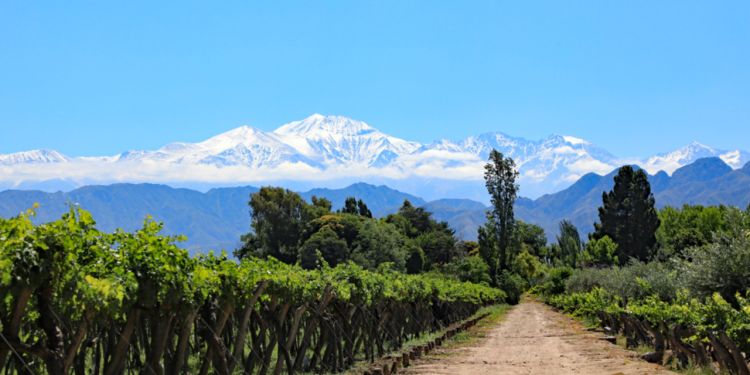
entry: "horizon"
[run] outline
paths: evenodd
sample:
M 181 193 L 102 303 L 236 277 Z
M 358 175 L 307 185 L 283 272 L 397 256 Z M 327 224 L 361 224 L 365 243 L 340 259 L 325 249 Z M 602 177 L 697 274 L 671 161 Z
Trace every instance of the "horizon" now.
M 555 133 L 583 138 L 622 157 L 646 156 L 675 149 L 695 141 L 720 149 L 749 149 L 750 77 L 745 66 L 750 56 L 750 26 L 743 18 L 750 6 L 740 1 L 719 4 L 679 3 L 604 5 L 596 3 L 528 5 L 480 1 L 469 4 L 380 2 L 375 4 L 237 4 L 216 6 L 133 3 L 118 5 L 12 3 L 1 6 L 0 33 L 6 35 L 0 76 L 5 84 L 0 89 L 0 127 L 4 131 L 0 154 L 36 149 L 53 149 L 68 155 L 106 155 L 127 150 L 152 150 L 174 141 L 195 142 L 244 124 L 266 131 L 316 112 L 337 114 L 363 120 L 388 134 L 425 144 L 440 138 L 455 140 L 494 131 L 534 141 Z

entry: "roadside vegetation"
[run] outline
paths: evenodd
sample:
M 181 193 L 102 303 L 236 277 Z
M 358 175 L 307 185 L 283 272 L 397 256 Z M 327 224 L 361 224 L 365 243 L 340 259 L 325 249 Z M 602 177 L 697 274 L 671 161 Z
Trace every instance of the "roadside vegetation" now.
M 603 204 L 599 211 L 600 220 L 587 243 L 581 243 L 574 228 L 567 222 L 561 223 L 561 234 L 555 246 L 568 255 L 563 262 L 550 264 L 532 290 L 553 306 L 603 328 L 608 334 L 621 336 L 625 346 L 643 352 L 643 359 L 693 373 L 702 370 L 748 375 L 747 357 L 750 352 L 750 303 L 747 298 L 750 285 L 750 210 L 721 206 L 700 206 L 666 207 L 657 211 L 645 174 L 623 166 L 615 179 L 614 190 L 603 194 Z

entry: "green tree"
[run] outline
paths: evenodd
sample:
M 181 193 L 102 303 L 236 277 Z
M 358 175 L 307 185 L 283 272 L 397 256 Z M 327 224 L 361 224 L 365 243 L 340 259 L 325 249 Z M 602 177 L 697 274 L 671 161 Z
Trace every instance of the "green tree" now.
M 408 274 L 417 274 L 423 272 L 425 267 L 426 260 L 425 255 L 423 251 L 420 247 L 415 245 L 411 243 L 407 243 L 406 248 L 407 255 L 406 266 L 406 270 Z
M 362 224 L 361 229 L 351 253 L 351 259 L 356 263 L 368 269 L 377 269 L 382 263 L 392 263 L 397 270 L 404 271 L 408 250 L 406 239 L 393 225 L 377 220 L 365 220 Z
M 648 261 L 653 257 L 656 243 L 656 231 L 660 224 L 653 195 L 646 174 L 643 170 L 635 170 L 630 166 L 625 166 L 620 168 L 614 179 L 615 184 L 612 191 L 603 193 L 603 206 L 599 208 L 599 218 L 600 222 L 595 224 L 595 231 L 592 238 L 598 239 L 608 236 L 618 245 L 618 258 L 621 263 L 626 262 L 630 257 L 643 261 Z
M 516 220 L 515 229 L 513 235 L 513 247 L 514 251 L 510 255 L 511 259 L 524 250 L 528 251 L 533 255 L 542 258 L 547 256 L 547 250 L 546 246 L 547 242 L 547 238 L 543 228 L 537 225 L 526 223 L 520 220 Z
M 618 246 L 612 239 L 605 235 L 604 237 L 590 240 L 586 245 L 578 260 L 581 266 L 586 267 L 608 267 L 617 264 L 618 262 L 617 250 Z
M 488 218 L 484 225 L 478 228 L 478 252 L 488 266 L 491 279 L 493 283 L 497 281 L 499 262 L 499 247 L 497 243 L 496 226 L 492 223 L 490 214 L 488 212 Z
M 659 211 L 660 226 L 656 233 L 656 237 L 659 245 L 659 255 L 662 260 L 675 255 L 683 258 L 687 249 L 694 247 L 702 247 L 712 242 L 714 236 L 727 231 L 728 225 L 725 219 L 728 210 L 735 210 L 724 206 L 712 206 L 706 207 L 698 205 L 694 206 L 685 205 L 680 209 L 665 207 Z
M 357 205 L 357 201 L 355 197 L 347 197 L 345 200 L 344 206 L 341 210 L 342 213 L 345 213 L 357 215 L 359 212 Z
M 296 263 L 298 256 L 298 247 L 300 243 L 300 239 L 306 226 L 310 219 L 308 206 L 299 194 L 286 189 L 273 187 L 263 187 L 257 192 L 251 195 L 249 204 L 252 210 L 251 221 L 252 232 L 242 237 L 245 245 L 235 254 L 241 258 L 250 255 L 265 256 L 272 256 L 286 263 Z
M 313 195 L 311 198 L 312 206 L 321 209 L 322 212 L 326 213 L 330 213 L 332 209 L 332 202 L 326 198 L 324 197 L 318 197 Z
M 557 243 L 560 254 L 559 255 L 560 259 L 564 265 L 574 266 L 577 262 L 583 247 L 579 233 L 576 227 L 569 220 L 564 220 L 559 223 L 559 233 L 557 237 Z
M 436 229 L 422 234 L 414 240 L 423 250 L 425 255 L 428 269 L 436 265 L 444 264 L 449 262 L 458 255 L 457 242 L 453 231 L 444 223 L 440 223 Z
M 311 269 L 320 268 L 320 264 L 318 264 L 318 254 L 332 267 L 347 260 L 349 255 L 349 249 L 345 240 L 339 238 L 337 234 L 331 228 L 326 226 L 314 234 L 302 244 L 299 255 L 300 265 L 306 269 Z
M 750 225 L 750 214 L 737 209 L 726 212 L 727 230 L 718 234 L 716 240 L 702 248 L 691 248 L 686 251 L 689 261 L 681 261 L 680 273 L 692 293 L 701 297 L 707 297 L 717 292 L 725 299 L 737 305 L 737 296 L 750 290 Z
M 411 238 L 415 238 L 433 229 L 436 223 L 431 217 L 431 213 L 420 207 L 414 207 L 410 201 L 405 200 L 399 210 L 397 214 L 389 215 L 385 220 L 395 225 L 404 234 Z
M 488 162 L 485 166 L 484 178 L 492 206 L 489 222 L 493 227 L 493 231 L 485 233 L 495 236 L 494 243 L 497 249 L 498 270 L 506 270 L 509 265 L 508 253 L 511 243 L 516 222 L 513 208 L 519 187 L 516 181 L 518 174 L 513 158 L 504 158 L 503 154 L 493 149 L 490 153 Z
M 490 285 L 491 281 L 489 271 L 489 267 L 483 259 L 477 255 L 473 255 L 459 258 L 445 265 L 442 269 L 443 273 L 449 276 L 458 278 L 461 281 L 467 281 L 480 284 Z
M 373 216 L 370 210 L 364 202 L 361 199 L 357 201 L 357 210 L 359 215 L 368 218 L 372 218 Z

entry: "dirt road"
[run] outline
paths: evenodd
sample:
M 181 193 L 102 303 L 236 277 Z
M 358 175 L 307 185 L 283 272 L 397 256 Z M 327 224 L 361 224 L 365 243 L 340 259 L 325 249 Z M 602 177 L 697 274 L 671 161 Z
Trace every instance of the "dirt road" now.
M 441 349 L 407 369 L 407 374 L 603 374 L 674 374 L 660 367 L 639 360 L 634 353 L 623 349 L 600 339 L 602 335 L 598 333 L 588 332 L 577 322 L 536 301 L 525 301 L 510 310 L 500 324 L 490 329 L 483 338 L 464 347 Z

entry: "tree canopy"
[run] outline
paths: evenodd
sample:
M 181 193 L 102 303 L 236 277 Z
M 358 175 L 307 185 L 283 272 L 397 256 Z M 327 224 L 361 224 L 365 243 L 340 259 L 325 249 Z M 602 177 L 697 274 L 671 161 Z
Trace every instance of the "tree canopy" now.
M 620 262 L 625 262 L 632 258 L 644 261 L 650 260 L 654 254 L 656 243 L 656 231 L 661 224 L 655 206 L 655 202 L 646 173 L 642 170 L 636 170 L 630 166 L 621 167 L 614 179 L 615 184 L 612 191 L 603 193 L 603 204 L 599 209 L 599 223 L 595 224 L 594 240 L 609 236 L 618 246 L 617 255 Z

